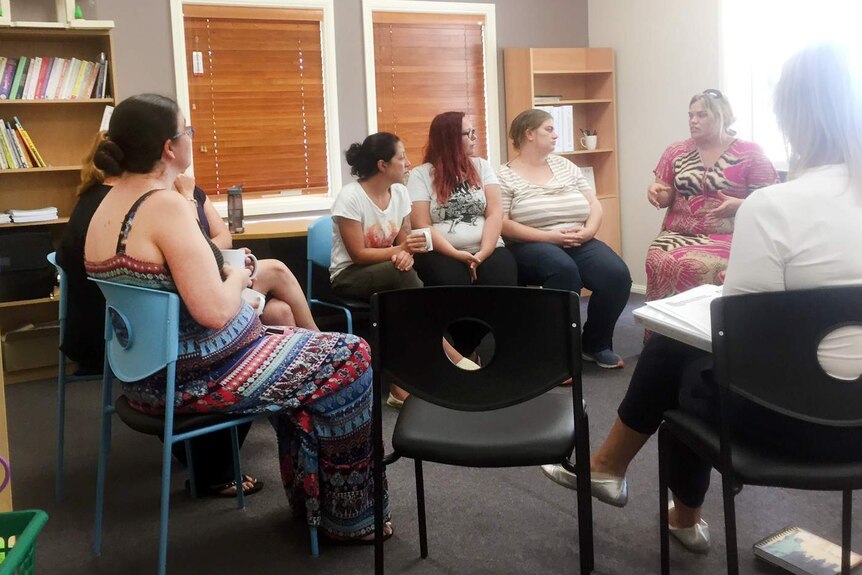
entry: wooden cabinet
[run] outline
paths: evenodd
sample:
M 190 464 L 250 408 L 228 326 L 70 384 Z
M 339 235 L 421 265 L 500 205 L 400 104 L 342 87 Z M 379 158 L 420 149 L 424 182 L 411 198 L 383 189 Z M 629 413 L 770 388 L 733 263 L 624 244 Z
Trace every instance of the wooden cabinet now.
M 597 196 L 601 201 L 604 211 L 603 221 L 598 237 L 620 254 L 621 249 L 615 96 L 614 55 L 611 48 L 509 48 L 504 50 L 504 62 L 507 130 L 519 112 L 538 106 L 572 106 L 576 151 L 562 154 L 580 167 L 592 167 L 594 172 Z M 597 131 L 598 145 L 595 150 L 583 150 L 579 141 L 581 128 Z M 514 149 L 509 141 L 508 150 L 509 158 L 515 157 Z M 537 97 L 553 97 L 557 101 L 549 101 L 545 98 L 536 101 Z
M 0 118 L 10 121 L 16 116 L 29 134 L 48 166 L 43 168 L 15 169 L 0 170 L 0 212 L 11 208 L 28 209 L 55 206 L 58 210 L 59 220 L 29 224 L 0 224 L 0 234 L 16 233 L 20 231 L 49 230 L 56 244 L 76 202 L 76 188 L 79 182 L 82 159 L 88 151 L 100 127 L 105 105 L 115 105 L 114 54 L 111 31 L 104 29 L 70 29 L 47 27 L 27 27 L 14 24 L 8 27 L 0 27 L 0 55 L 11 59 L 23 56 L 36 57 L 74 58 L 97 62 L 103 52 L 108 63 L 106 98 L 66 100 L 0 100 Z M 57 300 L 34 293 L 33 299 L 0 303 L 0 335 L 25 324 L 56 320 L 58 313 Z M 0 358 L 0 395 L 7 383 L 52 377 L 56 372 L 54 367 L 7 372 Z M 0 455 L 9 456 L 6 432 L 5 400 L 0 396 Z M 11 506 L 11 488 L 0 494 L 0 511 Z M 43 349 L 45 354 L 56 355 L 56 343 Z

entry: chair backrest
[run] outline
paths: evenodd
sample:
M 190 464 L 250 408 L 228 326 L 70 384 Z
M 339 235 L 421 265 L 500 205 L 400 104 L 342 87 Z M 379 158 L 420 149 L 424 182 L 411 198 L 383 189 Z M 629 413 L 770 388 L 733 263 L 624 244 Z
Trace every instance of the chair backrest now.
M 319 218 L 310 224 L 307 231 L 307 259 L 316 265 L 328 269 L 331 263 L 333 223 L 331 216 L 327 215 Z
M 59 341 L 62 342 L 65 332 L 65 326 L 67 315 L 67 306 L 68 302 L 67 295 L 67 277 L 65 272 L 61 266 L 57 263 L 56 252 L 52 252 L 47 255 L 47 259 L 57 270 L 59 282 L 59 311 L 60 337 Z
M 852 325 L 862 326 L 862 285 L 740 295 L 719 298 L 712 302 L 712 337 L 716 376 L 723 390 L 738 394 L 765 407 L 791 417 L 820 424 L 836 426 L 862 426 L 862 377 L 853 381 L 839 380 L 825 373 L 817 358 L 817 348 L 823 337 L 836 328 Z
M 115 376 L 122 381 L 137 381 L 157 372 L 176 360 L 178 355 L 179 313 L 179 297 L 174 293 L 107 281 L 93 279 L 99 286 L 106 300 L 105 334 L 106 346 L 106 357 Z
M 513 287 L 458 286 L 454 287 L 430 287 L 377 293 L 372 298 L 372 353 L 375 375 L 388 382 L 395 383 L 421 399 L 449 408 L 470 411 L 498 409 L 537 397 L 572 376 L 574 393 L 579 396 L 581 388 L 579 297 L 573 292 L 533 288 Z M 483 355 L 481 369 L 469 371 L 455 367 L 443 351 L 442 340 L 447 328 L 452 322 L 463 319 L 476 320 L 486 326 L 494 336 L 494 353 L 489 362 Z M 579 406 L 581 398 L 575 397 Z

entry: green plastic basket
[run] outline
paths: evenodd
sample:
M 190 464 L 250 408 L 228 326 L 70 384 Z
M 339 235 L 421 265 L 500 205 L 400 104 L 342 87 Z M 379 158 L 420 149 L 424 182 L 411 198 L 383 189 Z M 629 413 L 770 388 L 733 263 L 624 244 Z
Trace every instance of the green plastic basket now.
M 38 510 L 26 510 L 0 514 L 0 575 L 33 575 L 35 568 L 35 550 L 36 538 L 47 521 L 48 517 L 45 512 Z

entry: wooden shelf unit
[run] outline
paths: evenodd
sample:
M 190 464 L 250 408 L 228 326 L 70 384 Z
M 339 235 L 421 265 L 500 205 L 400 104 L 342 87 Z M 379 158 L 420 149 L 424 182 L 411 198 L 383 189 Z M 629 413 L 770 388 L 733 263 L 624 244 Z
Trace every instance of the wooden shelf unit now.
M 28 169 L 0 170 L 0 212 L 9 209 L 35 209 L 53 205 L 58 209 L 59 219 L 27 224 L 9 224 L 0 226 L 0 233 L 15 233 L 16 227 L 26 231 L 45 229 L 49 231 L 55 244 L 59 241 L 76 201 L 76 188 L 79 182 L 82 159 L 88 151 L 100 126 L 105 106 L 115 104 L 114 48 L 111 31 L 106 29 L 60 29 L 41 27 L 23 27 L 17 22 L 8 27 L 0 26 L 0 55 L 10 58 L 26 56 L 73 58 L 98 61 L 101 52 L 109 63 L 106 92 L 110 97 L 98 99 L 56 100 L 0 100 L 0 119 L 9 120 L 18 117 L 49 167 Z M 58 303 L 56 298 L 37 297 L 33 299 L 0 303 L 0 335 L 28 323 L 38 323 L 55 320 L 58 316 Z M 4 396 L 6 384 L 54 377 L 57 368 L 38 368 L 7 372 L 0 355 L 0 455 L 9 457 Z M 12 507 L 11 486 L 0 495 L 0 512 Z M 56 355 L 56 343 L 43 349 L 45 354 Z
M 506 48 L 504 52 L 504 63 L 507 128 L 520 112 L 538 106 L 572 105 L 573 109 L 573 125 L 577 147 L 581 128 L 597 131 L 599 148 L 595 150 L 580 150 L 560 154 L 582 167 L 592 167 L 594 171 L 597 196 L 602 203 L 604 214 L 601 228 L 597 237 L 620 253 L 621 249 L 618 166 L 616 126 L 614 54 L 611 48 Z M 551 102 L 535 99 L 542 96 L 559 96 L 560 100 Z M 515 151 L 509 141 L 508 158 L 514 157 Z

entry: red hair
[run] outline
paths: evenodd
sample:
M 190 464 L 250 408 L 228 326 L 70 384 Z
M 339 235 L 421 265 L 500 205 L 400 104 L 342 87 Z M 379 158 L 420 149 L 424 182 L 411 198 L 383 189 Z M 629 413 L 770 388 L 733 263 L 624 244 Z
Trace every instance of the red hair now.
M 423 162 L 430 163 L 433 168 L 433 187 L 438 203 L 442 205 L 448 203 L 454 189 L 466 181 L 470 187 L 481 187 L 481 181 L 477 170 L 464 148 L 462 133 L 462 121 L 465 115 L 463 112 L 452 111 L 441 113 L 434 117 L 430 126 Z

